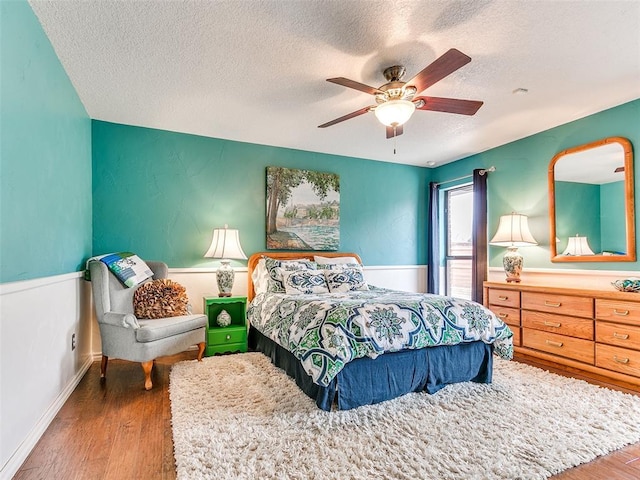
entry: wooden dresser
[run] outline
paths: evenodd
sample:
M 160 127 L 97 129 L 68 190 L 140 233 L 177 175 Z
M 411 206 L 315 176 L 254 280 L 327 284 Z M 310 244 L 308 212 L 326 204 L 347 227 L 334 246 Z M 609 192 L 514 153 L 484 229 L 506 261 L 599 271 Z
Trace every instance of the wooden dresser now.
M 630 293 L 610 291 L 555 287 L 521 284 L 509 284 L 505 282 L 484 282 L 484 303 L 514 331 L 514 349 L 516 358 L 520 355 L 536 358 L 575 370 L 586 376 L 594 375 L 640 387 L 640 293 Z

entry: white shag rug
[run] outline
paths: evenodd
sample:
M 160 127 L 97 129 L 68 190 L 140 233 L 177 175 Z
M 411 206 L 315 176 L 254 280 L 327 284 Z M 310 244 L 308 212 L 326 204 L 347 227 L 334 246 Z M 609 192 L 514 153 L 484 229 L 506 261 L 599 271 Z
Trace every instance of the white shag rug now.
M 489 385 L 466 383 L 449 386 L 435 394 L 413 393 L 391 401 L 346 411 L 324 412 L 260 352 L 204 358 L 203 362 L 187 361 L 174 365 L 170 375 L 170 393 L 174 446 L 178 480 L 213 479 L 484 479 L 542 479 L 640 440 L 640 397 L 598 387 L 579 380 L 564 377 L 522 364 L 495 359 L 493 383 Z

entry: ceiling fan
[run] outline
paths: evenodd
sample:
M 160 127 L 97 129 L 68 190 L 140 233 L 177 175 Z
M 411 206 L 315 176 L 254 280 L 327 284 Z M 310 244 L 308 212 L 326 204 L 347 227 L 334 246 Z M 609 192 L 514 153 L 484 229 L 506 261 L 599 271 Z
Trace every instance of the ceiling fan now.
M 373 87 L 342 77 L 330 78 L 326 81 L 364 92 L 375 96 L 376 105 L 368 106 L 318 126 L 320 128 L 325 128 L 368 112 L 373 111 L 380 122 L 386 126 L 386 137 L 391 138 L 403 134 L 403 125 L 411 116 L 416 109 L 444 112 L 467 115 L 474 115 L 484 103 L 479 101 L 423 96 L 415 96 L 471 61 L 470 57 L 456 49 L 452 48 L 429 65 L 407 82 L 402 81 L 406 67 L 399 65 L 388 67 L 382 72 L 388 82 L 378 88 Z

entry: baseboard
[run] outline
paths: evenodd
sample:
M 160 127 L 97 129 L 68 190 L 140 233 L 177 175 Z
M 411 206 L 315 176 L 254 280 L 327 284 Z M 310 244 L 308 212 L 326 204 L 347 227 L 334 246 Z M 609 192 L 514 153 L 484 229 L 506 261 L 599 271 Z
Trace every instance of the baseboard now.
M 20 445 L 0 471 L 0 480 L 11 480 L 12 478 L 20 468 L 57 414 L 63 406 L 92 364 L 94 359 L 93 355 L 89 355 L 76 374 L 49 407 L 28 435 Z

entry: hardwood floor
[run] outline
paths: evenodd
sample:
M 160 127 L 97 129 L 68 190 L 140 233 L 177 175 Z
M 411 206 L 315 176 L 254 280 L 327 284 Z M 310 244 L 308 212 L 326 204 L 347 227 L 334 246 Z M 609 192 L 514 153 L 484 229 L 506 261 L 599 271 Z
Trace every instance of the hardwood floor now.
M 168 386 L 171 365 L 178 361 L 196 358 L 196 351 L 190 351 L 177 355 L 158 359 L 153 374 L 154 388 L 150 391 L 143 390 L 143 373 L 139 364 L 115 360 L 109 362 L 106 383 L 99 382 L 99 361 L 93 364 L 15 476 L 15 480 L 86 480 L 170 480 L 176 478 L 174 461 Z M 640 442 L 552 477 L 556 480 L 637 480 L 640 476 Z

